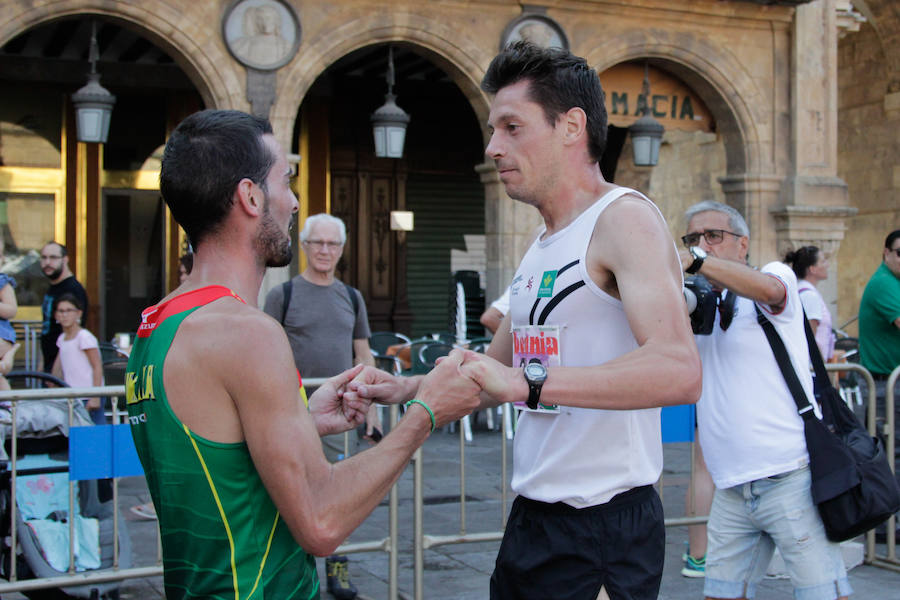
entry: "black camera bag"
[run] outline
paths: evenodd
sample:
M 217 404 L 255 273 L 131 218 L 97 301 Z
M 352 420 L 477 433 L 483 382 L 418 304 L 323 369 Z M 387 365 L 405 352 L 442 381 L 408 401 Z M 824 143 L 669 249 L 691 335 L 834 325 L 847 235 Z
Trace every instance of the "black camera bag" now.
M 823 419 L 819 420 L 803 390 L 783 343 L 774 326 L 756 306 L 757 318 L 764 331 L 803 420 L 812 480 L 811 492 L 824 524 L 827 537 L 836 543 L 854 538 L 882 523 L 900 509 L 900 489 L 889 464 L 883 444 L 879 438 L 871 436 L 832 386 L 810 326 L 804 314 L 804 322 L 810 357 L 815 370 L 816 396 L 821 406 Z

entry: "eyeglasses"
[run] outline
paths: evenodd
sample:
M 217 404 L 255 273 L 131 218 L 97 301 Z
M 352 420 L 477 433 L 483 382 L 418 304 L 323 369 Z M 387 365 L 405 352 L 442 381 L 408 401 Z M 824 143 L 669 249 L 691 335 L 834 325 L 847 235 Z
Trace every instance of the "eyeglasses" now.
M 709 229 L 702 232 L 697 232 L 686 234 L 680 238 L 686 247 L 696 246 L 699 242 L 701 235 L 706 241 L 708 245 L 716 245 L 722 242 L 726 233 L 738 237 L 743 237 L 742 235 L 723 229 Z
M 59 314 L 66 314 L 71 313 L 78 312 L 78 309 L 72 308 L 67 308 L 65 309 L 58 309 L 55 311 Z
M 316 240 L 306 240 L 304 243 L 310 246 L 315 249 L 326 249 L 330 251 L 334 251 L 340 248 L 344 245 L 343 242 L 332 241 Z
M 60 260 L 64 257 L 60 256 L 55 256 L 41 255 L 40 257 L 40 261 L 51 261 Z

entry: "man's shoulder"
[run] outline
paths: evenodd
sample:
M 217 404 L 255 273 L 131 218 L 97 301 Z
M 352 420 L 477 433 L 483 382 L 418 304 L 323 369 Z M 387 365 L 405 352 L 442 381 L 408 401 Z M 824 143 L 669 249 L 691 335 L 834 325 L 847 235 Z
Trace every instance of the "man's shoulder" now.
M 81 283 L 76 278 L 74 275 L 70 275 L 70 276 L 56 283 L 52 283 L 49 287 L 47 293 L 49 295 L 59 295 L 63 293 L 67 293 L 86 294 L 85 290 Z
M 887 290 L 894 291 L 900 288 L 900 280 L 887 267 L 883 262 L 878 268 L 870 279 L 869 284 L 880 290 Z
M 248 340 L 260 337 L 264 338 L 272 333 L 281 331 L 281 326 L 274 318 L 262 311 L 234 299 L 223 298 L 201 307 L 185 320 L 181 327 L 187 327 L 199 333 L 212 336 Z

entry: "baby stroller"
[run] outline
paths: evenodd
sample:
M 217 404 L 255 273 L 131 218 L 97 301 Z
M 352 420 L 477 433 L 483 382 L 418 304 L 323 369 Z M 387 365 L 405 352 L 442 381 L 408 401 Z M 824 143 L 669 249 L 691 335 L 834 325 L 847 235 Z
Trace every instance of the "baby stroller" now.
M 0 575 L 9 579 L 14 558 L 17 580 L 63 576 L 67 574 L 69 562 L 69 516 L 68 409 L 66 399 L 17 402 L 17 471 L 15 495 L 17 543 L 15 551 L 11 548 L 10 525 L 13 501 L 11 479 L 11 410 L 0 405 L 0 430 L 4 442 L 0 454 L 0 534 L 4 542 L 0 545 Z M 77 571 L 112 568 L 114 559 L 114 506 L 108 480 L 84 480 L 75 483 L 75 565 Z M 120 581 L 23 592 L 30 598 L 44 600 L 71 598 L 118 599 Z M 60 387 L 67 387 L 65 383 L 49 374 L 27 371 L 13 371 L 6 376 L 14 388 L 41 387 L 41 383 L 49 381 Z M 120 513 L 118 523 L 119 568 L 131 567 L 131 548 L 125 522 Z M 74 402 L 72 426 L 94 426 L 90 417 L 80 402 Z

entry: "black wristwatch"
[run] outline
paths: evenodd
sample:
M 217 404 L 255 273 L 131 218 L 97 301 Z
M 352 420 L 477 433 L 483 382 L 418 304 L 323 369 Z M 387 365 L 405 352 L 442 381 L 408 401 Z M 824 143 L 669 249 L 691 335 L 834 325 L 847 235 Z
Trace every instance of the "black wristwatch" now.
M 693 246 L 689 248 L 689 253 L 694 259 L 690 266 L 685 270 L 689 274 L 695 274 L 699 271 L 708 255 L 703 249 L 697 246 Z
M 542 386 L 547 378 L 547 369 L 542 363 L 538 362 L 527 363 L 523 370 L 524 376 L 529 386 L 529 395 L 526 404 L 530 409 L 536 409 L 538 405 Z

